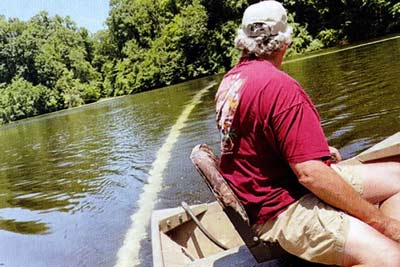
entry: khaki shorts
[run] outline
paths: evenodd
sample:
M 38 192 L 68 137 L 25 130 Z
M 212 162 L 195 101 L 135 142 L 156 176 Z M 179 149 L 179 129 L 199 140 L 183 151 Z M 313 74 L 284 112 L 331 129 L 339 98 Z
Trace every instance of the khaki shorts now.
M 292 254 L 311 262 L 316 262 L 324 264 L 332 264 L 342 266 L 344 253 L 344 247 L 348 231 L 348 227 L 349 223 L 348 218 L 344 213 L 324 203 L 312 194 L 308 194 L 289 206 L 287 210 L 280 214 L 277 218 L 262 225 L 254 225 L 253 227 L 256 232 L 261 235 L 261 239 L 272 242 L 277 242 L 287 251 Z M 351 166 L 342 166 L 332 165 L 332 168 L 350 184 L 358 192 L 362 194 L 363 187 L 361 177 L 357 174 L 357 170 Z

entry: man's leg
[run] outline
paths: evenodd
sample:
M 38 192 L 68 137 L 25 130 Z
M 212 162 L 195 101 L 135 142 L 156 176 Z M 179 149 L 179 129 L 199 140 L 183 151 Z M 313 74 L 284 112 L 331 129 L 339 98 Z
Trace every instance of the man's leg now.
M 282 247 L 291 254 L 296 255 L 306 260 L 326 264 L 335 264 L 339 266 L 347 266 L 400 267 L 400 244 L 386 237 L 368 225 L 353 217 L 337 210 L 323 202 L 312 194 L 307 194 L 291 205 L 275 219 L 253 228 L 260 235 L 262 240 L 275 242 L 279 242 Z
M 385 236 L 366 224 L 351 216 L 347 215 L 349 218 L 349 230 L 345 245 L 345 249 L 344 266 L 386 266 L 391 267 L 400 266 L 400 244 Z M 362 196 L 367 200 L 374 204 L 381 203 L 380 208 L 387 215 L 400 220 L 400 162 L 387 162 L 381 163 L 362 164 L 348 167 L 338 164 L 347 172 L 359 178 L 352 180 L 350 176 L 346 179 L 350 182 L 362 183 Z
M 346 215 L 349 219 L 349 229 L 345 245 L 344 254 L 344 262 L 343 266 L 362 266 L 366 267 L 368 266 L 375 267 L 379 266 L 386 267 L 393 267 L 400 266 L 400 244 L 397 243 L 386 237 L 371 227 L 352 216 Z
M 332 167 L 338 171 L 340 175 L 354 186 L 356 190 L 360 192 L 361 188 L 359 187 L 361 184 L 362 190 L 362 195 L 365 199 L 374 204 L 381 204 L 381 208 L 384 213 L 389 216 L 400 220 L 400 162 L 395 161 L 391 162 L 386 162 L 352 165 L 338 164 Z
M 355 166 L 357 172 L 363 180 L 363 191 L 362 196 L 373 204 L 381 203 L 380 209 L 387 215 L 400 220 L 400 162 L 386 162 L 384 163 L 378 163 L 364 164 Z

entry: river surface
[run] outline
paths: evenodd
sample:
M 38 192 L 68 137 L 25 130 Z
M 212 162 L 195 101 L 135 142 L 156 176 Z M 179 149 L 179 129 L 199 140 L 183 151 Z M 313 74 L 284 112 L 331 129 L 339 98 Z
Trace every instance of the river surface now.
M 183 200 L 191 204 L 212 201 L 212 197 L 191 164 L 189 157 L 192 147 L 199 143 L 208 143 L 217 151 L 219 138 L 214 123 L 214 96 L 220 75 L 140 94 L 115 99 L 14 123 L 0 128 L 0 266 L 15 267 L 61 267 L 152 266 L 148 219 L 151 209 L 178 206 Z M 314 101 L 320 113 L 324 130 L 331 145 L 338 147 L 344 157 L 352 156 L 390 135 L 400 130 L 400 38 L 340 51 L 332 51 L 284 63 L 283 69 L 299 81 Z M 123 261 L 124 257 L 131 260 L 130 264 Z

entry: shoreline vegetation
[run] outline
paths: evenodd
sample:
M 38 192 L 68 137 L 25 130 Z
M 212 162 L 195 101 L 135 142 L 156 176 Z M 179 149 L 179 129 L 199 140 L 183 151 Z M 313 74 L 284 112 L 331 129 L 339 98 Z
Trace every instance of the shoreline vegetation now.
M 219 73 L 223 73 L 234 65 L 239 56 L 233 47 L 233 40 L 240 23 L 243 11 L 250 4 L 257 2 L 252 0 L 226 1 L 186 0 L 110 0 L 110 11 L 106 23 L 107 29 L 92 34 L 84 28 L 80 28 L 68 17 L 50 16 L 44 11 L 25 22 L 18 19 L 6 19 L 0 15 L 0 125 L 26 118 L 79 106 L 120 96 L 137 93 Z M 295 58 L 304 53 L 330 47 L 343 46 L 400 32 L 400 4 L 395 1 L 373 0 L 356 0 L 352 1 L 338 0 L 303 0 L 299 1 L 282 0 L 289 13 L 289 20 L 294 29 L 293 42 L 288 54 L 288 59 Z

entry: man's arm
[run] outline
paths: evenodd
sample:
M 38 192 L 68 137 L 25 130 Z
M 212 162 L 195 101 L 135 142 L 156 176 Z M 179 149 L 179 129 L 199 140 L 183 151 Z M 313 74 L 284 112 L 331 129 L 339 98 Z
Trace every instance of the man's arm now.
M 321 161 L 315 160 L 311 160 L 300 163 L 289 164 L 297 176 L 300 183 L 308 189 L 323 201 L 330 205 L 342 210 L 366 223 L 388 237 L 400 243 L 400 222 L 390 218 L 383 214 L 380 210 L 370 203 L 362 198 L 356 191 L 333 170 Z

